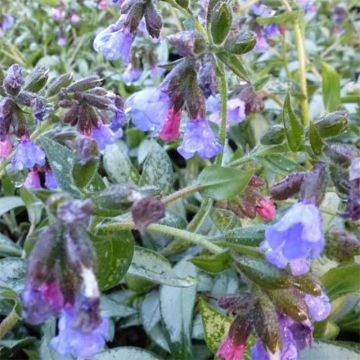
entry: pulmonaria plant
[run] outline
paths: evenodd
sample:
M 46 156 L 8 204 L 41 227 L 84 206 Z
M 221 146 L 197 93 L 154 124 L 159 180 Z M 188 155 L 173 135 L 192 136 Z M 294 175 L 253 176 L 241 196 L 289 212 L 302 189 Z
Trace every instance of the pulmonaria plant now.
M 344 340 L 355 339 L 359 284 L 355 274 L 359 273 L 360 157 L 358 134 L 358 90 L 356 69 L 356 7 L 345 3 L 302 1 L 231 1 L 141 0 L 60 2 L 50 5 L 15 1 L 4 4 L 4 13 L 12 14 L 16 22 L 4 28 L 6 16 L 0 16 L 0 41 L 4 46 L 0 70 L 0 302 L 3 318 L 0 322 L 0 358 L 34 357 L 187 359 L 216 357 L 225 360 L 254 360 L 320 358 L 322 353 L 353 355 L 350 344 L 338 351 Z

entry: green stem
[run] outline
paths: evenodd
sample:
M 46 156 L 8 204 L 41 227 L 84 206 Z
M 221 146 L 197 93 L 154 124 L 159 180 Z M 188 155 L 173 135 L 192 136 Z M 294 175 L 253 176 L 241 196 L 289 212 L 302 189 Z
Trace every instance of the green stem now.
M 304 126 L 308 126 L 310 122 L 309 112 L 308 105 L 308 95 L 306 77 L 306 55 L 303 36 L 300 26 L 297 20 L 294 20 L 292 23 L 294 29 L 296 40 L 296 44 L 298 56 L 300 76 L 300 85 L 302 93 L 304 98 L 301 101 L 302 112 L 303 116 L 303 120 Z M 285 7 L 288 12 L 292 11 L 292 9 L 288 1 L 289 0 L 280 0 Z
M 19 318 L 15 311 L 16 310 L 12 310 L 2 321 L 0 324 L 0 339 L 2 339 L 5 335 L 8 332 L 15 326 Z
M 177 191 L 169 195 L 162 198 L 161 200 L 166 204 L 173 202 L 180 198 L 184 197 L 200 190 L 201 190 L 201 186 L 197 184 L 193 185 L 191 185 Z
M 154 232 L 166 235 L 173 236 L 179 239 L 192 243 L 192 244 L 201 246 L 211 252 L 215 254 L 221 253 L 224 250 L 220 247 L 207 240 L 205 236 L 193 233 L 188 231 L 175 228 L 164 225 L 158 224 L 150 224 L 147 229 Z M 125 223 L 117 223 L 107 224 L 100 227 L 100 229 L 106 232 L 118 231 L 128 229 L 128 230 L 136 228 L 133 222 L 127 222 Z
M 223 150 L 219 154 L 216 159 L 215 163 L 218 165 L 222 165 L 223 160 L 223 156 L 225 148 L 226 138 L 227 115 L 227 86 L 224 67 L 223 63 L 218 63 L 218 78 L 220 95 L 221 107 L 220 112 L 221 116 L 221 120 L 219 134 L 219 143 L 223 146 Z

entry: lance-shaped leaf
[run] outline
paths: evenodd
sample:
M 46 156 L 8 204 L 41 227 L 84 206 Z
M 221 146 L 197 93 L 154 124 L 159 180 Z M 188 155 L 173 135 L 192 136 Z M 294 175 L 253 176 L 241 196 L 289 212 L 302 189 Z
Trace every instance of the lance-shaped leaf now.
M 250 82 L 249 77 L 249 75 L 245 65 L 244 65 L 242 61 L 238 56 L 234 55 L 230 55 L 230 54 L 226 52 L 221 51 L 217 53 L 217 57 L 236 75 L 242 79 L 247 82 Z
M 238 269 L 248 278 L 259 285 L 269 288 L 273 288 L 290 287 L 290 277 L 284 272 L 273 266 L 266 261 L 262 259 L 245 256 L 240 256 L 234 255 L 237 265 Z
M 23 200 L 19 197 L 15 196 L 10 196 L 6 197 L 2 197 L 0 203 L 0 216 L 11 210 L 16 208 L 19 207 L 25 206 L 25 204 Z
M 204 299 L 200 298 L 200 302 L 199 303 L 202 321 L 204 333 L 205 341 L 209 349 L 214 353 L 217 351 L 221 342 L 227 334 L 229 329 L 232 322 L 232 316 L 227 316 L 221 313 L 213 307 L 206 303 Z
M 134 360 L 162 360 L 158 356 L 143 349 L 129 346 L 125 346 L 123 347 L 119 347 L 104 351 L 92 357 L 92 360 L 115 360 L 119 359 Z
M 220 235 L 218 235 L 212 238 L 213 241 L 217 241 L 221 242 L 230 243 L 248 246 L 258 246 L 264 238 L 265 230 L 267 228 L 263 225 L 257 225 L 259 226 L 243 227 L 235 228 L 231 230 L 227 231 Z
M 230 5 L 225 1 L 219 1 L 214 7 L 211 12 L 210 17 L 210 29 L 213 40 L 215 44 L 221 44 L 225 40 L 228 35 L 231 28 L 232 22 L 232 11 Z
M 222 253 L 214 255 L 202 255 L 192 258 L 191 261 L 192 263 L 202 270 L 206 272 L 212 273 L 216 273 L 221 272 L 225 270 L 230 267 L 230 260 L 231 258 L 228 251 L 227 251 L 222 252 Z
M 316 127 L 313 123 L 314 122 L 310 122 L 309 127 L 309 136 L 311 147 L 313 151 L 316 155 L 321 155 L 323 147 L 323 143 L 319 133 Z
M 197 282 L 194 278 L 190 276 L 177 275 L 175 271 L 172 269 L 168 260 L 154 251 L 140 247 L 135 247 L 134 257 L 130 268 L 128 272 L 131 275 L 136 275 L 155 282 L 179 287 L 187 287 L 192 286 Z M 191 267 L 193 266 L 189 263 L 188 263 Z
M 288 93 L 284 101 L 283 112 L 283 121 L 289 146 L 291 150 L 295 152 L 301 150 L 303 141 L 303 128 L 301 123 L 297 116 L 293 111 L 291 105 L 290 95 Z
M 300 12 L 298 11 L 287 11 L 283 13 L 275 16 L 267 17 L 257 17 L 256 20 L 260 25 L 275 24 L 284 24 L 290 22 L 299 18 Z
M 245 190 L 255 170 L 251 168 L 243 170 L 227 167 L 223 167 L 214 165 L 205 168 L 199 176 L 198 181 L 202 188 L 201 193 L 206 196 L 216 200 L 223 200 L 232 198 Z
M 328 112 L 334 111 L 338 109 L 341 103 L 340 96 L 340 77 L 336 70 L 332 66 L 325 62 L 321 62 L 322 70 L 322 83 L 323 101 L 325 108 Z

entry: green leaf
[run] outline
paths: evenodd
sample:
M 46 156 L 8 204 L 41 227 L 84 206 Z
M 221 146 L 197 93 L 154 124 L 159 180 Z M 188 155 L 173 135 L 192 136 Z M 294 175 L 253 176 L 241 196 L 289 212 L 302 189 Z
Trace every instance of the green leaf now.
M 321 155 L 323 146 L 323 143 L 318 131 L 316 127 L 313 123 L 314 122 L 310 122 L 309 129 L 309 136 L 311 147 L 313 151 L 316 155 Z
M 314 123 L 315 126 L 318 131 L 320 136 L 323 138 L 331 137 L 339 135 L 345 132 L 348 126 L 348 113 L 345 111 L 336 111 L 331 113 L 327 114 Z
M 175 271 L 171 267 L 171 265 L 168 260 L 159 254 L 152 250 L 140 247 L 135 247 L 134 257 L 128 272 L 131 275 L 136 275 L 155 282 L 172 286 L 185 287 L 193 286 L 197 281 L 192 277 L 186 277 L 177 275 Z
M 293 152 L 299 151 L 302 149 L 303 139 L 303 127 L 300 121 L 296 115 L 293 111 L 291 105 L 290 95 L 288 93 L 284 101 L 283 112 L 283 121 L 289 146 Z
M 25 275 L 25 269 L 24 260 L 17 258 L 9 257 L 7 258 L 0 259 L 0 287 L 7 288 L 12 290 L 18 293 L 22 289 Z
M 299 18 L 300 12 L 298 11 L 288 11 L 281 14 L 275 16 L 267 17 L 257 17 L 256 20 L 260 25 L 275 24 L 284 24 L 290 22 Z
M 231 28 L 232 22 L 232 12 L 230 6 L 225 2 L 218 2 L 212 11 L 210 17 L 210 28 L 212 37 L 215 44 L 221 44 L 225 40 L 228 35 Z
M 329 64 L 325 62 L 321 62 L 322 70 L 322 83 L 323 101 L 326 111 L 330 112 L 334 111 L 338 109 L 341 103 L 340 94 L 340 77 L 336 70 Z
M 219 52 L 218 51 L 217 56 L 232 72 L 240 78 L 247 82 L 250 82 L 248 72 L 245 66 L 239 58 L 239 57 L 235 55 L 231 55 L 226 52 Z
M 122 359 L 131 360 L 162 360 L 154 354 L 139 348 L 133 347 L 117 347 L 119 348 L 114 348 L 110 350 L 106 350 L 96 355 L 91 358 L 93 360 L 118 360 Z
M 247 186 L 254 172 L 252 168 L 244 170 L 234 169 L 236 168 L 222 167 L 217 165 L 213 165 L 205 168 L 198 177 L 198 182 L 202 187 L 201 193 L 205 196 L 217 200 L 230 199 L 242 192 Z
M 244 32 L 239 33 L 236 37 L 228 39 L 225 44 L 225 49 L 229 52 L 236 55 L 241 55 L 246 53 L 252 50 L 256 44 L 256 37 L 254 33 L 252 32 L 246 31 L 242 31 Z
M 360 268 L 360 264 L 347 264 L 332 269 L 330 270 L 322 276 L 321 281 L 326 290 L 326 292 L 331 300 L 334 300 L 346 294 L 360 291 L 360 283 L 359 278 Z
M 139 186 L 152 185 L 157 187 L 161 190 L 162 194 L 166 194 L 171 191 L 175 176 L 173 170 L 171 161 L 168 155 L 164 149 L 157 143 L 153 141 L 149 152 L 144 162 L 143 167 L 142 173 L 139 182 Z
M 291 173 L 301 171 L 305 171 L 305 168 L 295 161 L 290 159 L 282 154 L 273 154 L 265 156 L 257 157 L 265 167 L 278 174 L 283 175 L 287 175 Z
M 169 336 L 171 350 L 174 358 L 186 360 L 194 359 L 191 355 L 191 336 L 193 312 L 196 296 L 196 285 L 184 288 L 162 285 L 160 292 L 160 305 L 161 315 Z M 196 268 L 184 258 L 174 267 L 175 273 L 179 276 L 183 276 L 196 277 Z
M 45 152 L 60 189 L 69 193 L 76 196 L 80 194 L 78 188 L 74 185 L 72 177 L 72 169 L 74 160 L 72 151 L 66 147 L 47 137 L 41 137 L 40 143 L 43 148 Z
M 107 174 L 111 180 L 115 183 L 123 184 L 124 183 L 136 183 L 139 179 L 139 175 L 127 155 L 123 151 L 121 146 L 117 142 L 116 144 L 108 145 L 104 151 L 103 164 Z
M 92 160 L 87 163 L 88 164 L 82 165 L 78 164 L 80 163 L 75 162 L 73 166 L 72 173 L 72 178 L 74 183 L 78 188 L 82 189 L 86 187 L 94 178 L 98 168 L 98 160 Z
M 0 256 L 21 256 L 22 251 L 21 247 L 11 240 L 9 239 L 4 235 L 0 233 Z
M 2 197 L 0 203 L 0 216 L 13 209 L 18 207 L 25 206 L 25 204 L 23 200 L 19 197 L 13 196 L 9 196 L 7 197 Z
M 35 225 L 39 223 L 41 221 L 41 217 L 44 206 L 42 202 L 33 194 L 26 189 L 27 188 L 22 187 L 20 190 L 20 194 L 26 206 L 29 218 L 31 224 Z
M 97 277 L 101 289 L 106 290 L 118 285 L 123 277 L 127 272 L 131 263 L 134 251 L 134 242 L 133 237 L 130 231 L 125 230 L 110 234 L 107 233 L 95 235 L 91 235 L 97 256 Z
M 227 251 L 222 252 L 222 253 L 214 255 L 202 255 L 192 258 L 191 261 L 192 263 L 202 270 L 211 273 L 216 273 L 221 272 L 225 270 L 230 267 L 230 259 L 231 259 L 228 251 Z
M 134 309 L 130 307 L 126 306 L 119 302 L 104 295 L 102 295 L 101 298 L 100 308 L 101 310 L 101 314 L 106 317 L 126 317 L 137 313 L 138 312 Z
M 333 344 L 322 342 L 316 342 L 311 348 L 303 350 L 300 355 L 300 360 L 327 360 L 332 359 L 351 360 L 355 360 L 359 358 L 359 352 L 355 350 L 352 350 L 346 347 L 336 345 L 336 342 Z
M 214 308 L 208 304 L 200 297 L 199 305 L 201 314 L 204 333 L 206 343 L 209 349 L 215 354 L 218 349 L 220 344 L 228 332 L 229 329 L 232 322 L 232 317 L 224 315 Z
M 263 241 L 266 227 L 265 225 L 256 225 L 258 226 L 241 227 L 235 228 L 231 230 L 227 231 L 220 235 L 215 236 L 210 240 L 215 241 L 224 241 L 224 242 L 236 244 L 248 246 L 255 246 L 255 247 L 259 246 L 261 241 Z

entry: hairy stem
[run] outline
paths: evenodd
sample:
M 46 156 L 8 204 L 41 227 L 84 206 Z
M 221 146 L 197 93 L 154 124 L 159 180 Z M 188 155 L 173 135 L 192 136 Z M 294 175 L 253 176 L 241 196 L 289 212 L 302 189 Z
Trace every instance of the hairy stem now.
M 15 311 L 16 310 L 12 310 L 2 321 L 0 324 L 0 339 L 2 339 L 6 334 L 8 332 L 15 326 L 19 318 Z
M 173 202 L 179 199 L 180 198 L 184 197 L 200 190 L 201 190 L 201 186 L 197 184 L 193 185 L 191 185 L 181 189 L 173 193 L 162 198 L 161 200 L 166 204 Z

